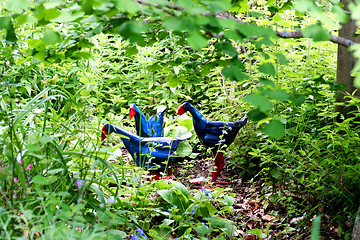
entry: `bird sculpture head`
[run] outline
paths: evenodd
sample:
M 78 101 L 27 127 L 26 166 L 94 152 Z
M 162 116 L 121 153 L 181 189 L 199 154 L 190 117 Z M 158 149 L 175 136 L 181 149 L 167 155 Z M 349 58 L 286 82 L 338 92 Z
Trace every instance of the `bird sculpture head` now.
M 101 136 L 101 141 L 104 141 L 106 137 L 106 135 L 110 134 L 108 132 L 108 128 L 107 124 L 105 124 L 102 129 Z
M 187 107 L 191 104 L 187 102 L 185 102 L 178 107 L 177 115 L 181 115 L 180 116 L 184 114 L 187 110 Z
M 136 108 L 135 104 L 130 104 L 130 111 L 129 116 L 130 120 L 135 116 L 136 112 Z

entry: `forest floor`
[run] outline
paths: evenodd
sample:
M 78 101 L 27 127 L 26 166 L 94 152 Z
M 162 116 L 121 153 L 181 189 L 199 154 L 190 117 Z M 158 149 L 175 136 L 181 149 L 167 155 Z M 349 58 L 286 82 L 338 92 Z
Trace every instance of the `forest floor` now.
M 289 239 L 306 240 L 311 238 L 310 235 L 311 226 L 304 226 L 304 224 L 299 224 L 304 217 L 290 217 L 281 199 L 274 204 L 269 198 L 273 193 L 271 187 L 262 180 L 250 181 L 252 180 L 245 181 L 241 178 L 238 179 L 239 171 L 231 169 L 227 169 L 226 164 L 217 181 L 225 181 L 229 184 L 215 184 L 210 187 L 208 191 L 216 191 L 216 187 L 220 187 L 231 193 L 235 193 L 233 208 L 233 213 L 225 216 L 228 219 L 232 221 L 236 224 L 237 229 L 234 235 L 235 239 L 256 240 L 261 239 L 265 240 L 276 239 Z M 199 158 L 173 164 L 173 172 L 176 181 L 180 182 L 190 189 L 197 189 L 202 185 L 191 183 L 191 180 L 200 177 L 209 177 L 209 172 L 212 168 L 213 163 L 211 160 Z M 336 229 L 331 229 L 328 233 L 331 237 L 325 239 L 332 240 L 340 239 L 337 235 Z M 126 164 L 135 164 L 131 159 L 126 149 L 122 147 L 123 156 L 127 156 Z M 255 233 L 262 235 L 260 239 Z M 214 207 L 218 209 L 220 207 L 214 204 Z M 205 187 L 209 187 L 207 184 Z
M 241 237 L 247 240 L 254 240 L 259 239 L 256 234 L 248 234 L 249 230 L 253 229 L 253 233 L 261 231 L 263 234 L 263 239 L 295 239 L 299 234 L 296 230 L 296 223 L 301 219 L 295 219 L 289 220 L 286 216 L 286 211 L 281 205 L 277 206 L 273 204 L 268 198 L 271 193 L 265 191 L 270 191 L 262 181 L 245 182 L 233 176 L 238 176 L 237 170 L 230 170 L 225 167 L 217 180 L 222 181 L 229 182 L 229 184 L 214 184 L 211 188 L 218 187 L 223 188 L 229 192 L 235 193 L 235 202 L 233 206 L 233 215 L 226 217 L 236 223 L 237 229 L 234 237 Z M 200 177 L 208 177 L 212 166 L 212 161 L 201 159 L 195 159 L 185 164 L 181 163 L 174 165 L 174 173 L 176 180 L 182 183 L 190 189 L 199 186 L 193 183 L 189 180 Z

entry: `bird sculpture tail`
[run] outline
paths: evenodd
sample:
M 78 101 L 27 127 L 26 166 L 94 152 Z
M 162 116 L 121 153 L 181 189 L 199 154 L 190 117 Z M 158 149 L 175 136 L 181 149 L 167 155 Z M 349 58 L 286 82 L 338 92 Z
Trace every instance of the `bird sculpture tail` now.
M 248 118 L 246 114 L 239 120 L 235 122 L 241 126 L 239 127 L 242 127 L 246 125 L 248 121 Z

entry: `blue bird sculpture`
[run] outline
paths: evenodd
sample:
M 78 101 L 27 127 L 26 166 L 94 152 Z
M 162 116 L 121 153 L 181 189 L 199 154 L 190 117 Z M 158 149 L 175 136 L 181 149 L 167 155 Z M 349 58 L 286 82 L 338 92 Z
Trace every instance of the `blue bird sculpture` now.
M 103 141 L 106 137 L 106 135 L 113 133 L 119 134 L 126 148 L 134 159 L 138 166 L 151 170 L 156 170 L 151 173 L 154 175 L 154 179 L 159 179 L 160 177 L 159 171 L 163 171 L 168 170 L 168 174 L 172 176 L 172 161 L 175 156 L 175 152 L 180 142 L 189 139 L 193 134 L 189 132 L 175 138 L 167 137 L 141 137 L 131 132 L 117 126 L 106 123 L 102 129 L 101 140 Z
M 184 102 L 178 109 L 177 115 L 181 115 L 188 111 L 192 115 L 194 128 L 197 135 L 200 140 L 206 147 L 210 147 L 216 156 L 215 159 L 215 168 L 212 174 L 212 182 L 215 182 L 217 178 L 222 170 L 225 164 L 223 153 L 218 151 L 226 149 L 234 140 L 236 136 L 240 129 L 248 122 L 246 114 L 239 120 L 235 122 L 217 121 L 209 121 L 193 106 L 189 102 Z
M 136 130 L 138 135 L 142 137 L 162 137 L 163 135 L 163 125 L 164 113 L 166 110 L 168 108 L 164 105 L 160 105 L 157 110 L 157 114 L 152 116 L 147 120 L 146 119 L 145 115 L 139 110 L 135 104 L 130 104 L 130 121 L 134 116 L 135 118 L 135 124 Z

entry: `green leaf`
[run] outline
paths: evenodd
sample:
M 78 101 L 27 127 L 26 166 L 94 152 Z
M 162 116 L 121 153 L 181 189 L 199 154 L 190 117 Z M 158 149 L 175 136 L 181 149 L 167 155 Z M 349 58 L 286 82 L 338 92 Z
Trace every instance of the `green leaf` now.
M 276 139 L 279 140 L 285 135 L 285 129 L 283 125 L 280 121 L 272 119 L 263 129 L 263 132 L 271 137 Z
M 175 205 L 179 207 L 182 207 L 178 205 L 179 199 L 178 195 L 176 195 L 172 190 L 162 189 L 164 190 L 159 190 L 158 193 L 163 199 L 169 203 L 174 206 Z
M 199 33 L 195 31 L 193 33 L 192 31 L 187 39 L 188 43 L 193 49 L 198 50 L 199 50 L 204 47 L 207 46 L 208 43 L 206 39 Z
M 21 13 L 23 9 L 25 9 L 29 7 L 30 6 L 30 2 L 26 0 L 9 0 L 8 2 L 7 0 L 6 6 L 5 6 L 7 10 L 12 11 L 16 13 Z
M 236 47 L 235 49 L 229 41 L 226 41 L 222 43 L 218 43 L 214 46 L 219 50 L 221 51 L 225 54 L 227 54 L 232 57 L 238 56 L 236 55 L 238 54 L 236 49 Z
M 44 34 L 44 36 L 42 40 L 44 43 L 49 44 L 55 44 L 60 42 L 61 41 L 59 33 L 55 31 L 48 29 L 47 29 Z
M 212 1 L 207 1 L 208 7 L 210 12 L 223 12 L 229 10 L 231 7 L 230 1 L 226 0 L 210 0 Z
M 86 96 L 90 95 L 90 91 L 85 89 L 80 92 L 80 93 L 82 96 Z
M 281 101 L 285 101 L 289 99 L 289 95 L 285 90 L 281 89 L 264 89 L 260 91 L 265 95 L 271 98 L 277 99 L 277 100 Z
M 137 54 L 138 54 L 138 50 L 136 46 L 132 46 L 134 47 L 130 47 L 126 48 L 125 54 L 127 54 L 125 55 L 129 57 Z
M 243 81 L 249 78 L 249 76 L 241 71 L 241 69 L 237 66 L 233 65 L 233 66 L 223 68 L 222 73 L 224 76 L 230 80 L 235 81 Z
M 235 199 L 233 197 L 226 195 L 224 196 L 224 200 L 225 200 L 227 205 L 230 206 L 231 206 L 235 203 Z
M 255 121 L 255 122 L 259 121 L 268 117 L 268 115 L 263 112 L 260 111 L 256 109 L 252 109 L 254 110 L 250 110 L 247 114 L 250 120 Z
M 91 184 L 90 188 L 96 193 L 100 200 L 100 201 L 103 205 L 105 208 L 106 203 L 103 192 L 99 189 L 97 185 L 93 183 L 94 184 Z
M 11 21 L 11 17 L 0 17 L 0 30 L 6 29 L 4 30 L 9 30 L 13 27 Z
M 169 86 L 173 88 L 177 87 L 180 83 L 180 78 L 178 78 L 175 74 L 169 73 L 166 79 L 166 80 Z
M 115 0 L 114 4 L 116 8 L 117 8 L 122 11 L 120 12 L 126 12 L 131 13 L 133 14 L 138 12 L 139 10 L 140 12 L 140 7 L 138 3 L 137 3 L 133 0 Z
M 321 25 L 317 24 L 318 25 L 314 25 L 307 27 L 306 28 L 302 30 L 304 37 L 311 38 L 315 41 L 325 41 L 330 40 L 331 37 L 328 31 L 324 29 Z
M 275 53 L 275 55 L 278 59 L 278 62 L 283 65 L 288 65 L 288 62 L 285 56 L 281 53 Z
M 299 106 L 306 101 L 306 97 L 303 95 L 301 95 L 297 97 L 294 103 L 295 106 Z
M 272 76 L 275 76 L 275 70 L 274 66 L 270 63 L 264 63 L 257 69 L 261 72 L 265 74 L 268 74 Z
M 273 168 L 275 169 L 271 169 L 270 173 L 272 177 L 276 178 L 276 179 L 280 177 L 282 175 L 280 170 L 277 168 Z
M 265 112 L 273 108 L 273 105 L 269 99 L 259 94 L 250 94 L 245 97 L 244 100 L 245 101 L 249 103 L 262 112 Z
M 189 198 L 190 197 L 190 193 L 188 189 L 181 183 L 176 181 L 171 182 L 173 183 L 176 188 L 177 189 L 185 196 Z
M 33 183 L 43 185 L 48 185 L 52 183 L 58 179 L 55 177 L 44 177 L 40 175 L 37 175 L 32 178 L 33 182 Z
M 260 27 L 255 25 L 247 24 L 240 23 L 242 24 L 238 24 L 238 28 L 241 33 L 245 36 L 249 38 L 256 37 L 260 37 L 264 35 L 266 31 L 264 27 Z
M 184 141 L 182 142 L 180 142 L 176 150 L 176 154 L 181 157 L 185 157 L 188 156 L 192 153 L 192 148 L 190 144 Z
M 320 216 L 316 216 L 315 220 L 313 222 L 311 234 L 311 240 L 316 240 L 320 239 L 320 226 L 321 218 Z
M 211 230 L 210 228 L 203 226 L 199 227 L 195 227 L 195 231 L 199 234 L 201 235 L 205 235 L 209 233 Z

